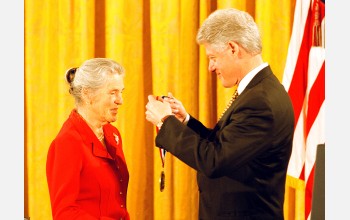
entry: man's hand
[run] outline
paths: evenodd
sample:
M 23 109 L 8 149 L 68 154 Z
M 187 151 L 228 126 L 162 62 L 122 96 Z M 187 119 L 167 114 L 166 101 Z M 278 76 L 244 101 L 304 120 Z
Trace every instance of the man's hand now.
M 179 121 L 182 122 L 184 121 L 188 113 L 186 111 L 181 101 L 178 100 L 174 97 L 173 97 L 172 93 L 168 92 L 168 97 L 163 98 L 164 102 L 168 102 L 170 105 L 172 112 Z
M 168 115 L 172 115 L 172 110 L 169 103 L 167 102 L 158 101 L 155 96 L 151 95 L 149 95 L 148 98 L 149 101 L 148 102 L 146 105 L 146 120 L 147 120 L 153 124 L 156 125 L 160 122 L 161 122 L 161 119 Z

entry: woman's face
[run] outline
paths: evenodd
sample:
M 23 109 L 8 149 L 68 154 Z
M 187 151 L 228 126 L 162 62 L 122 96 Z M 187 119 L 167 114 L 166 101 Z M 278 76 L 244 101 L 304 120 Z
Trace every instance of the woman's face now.
M 95 96 L 92 99 L 92 103 L 91 108 L 93 114 L 96 119 L 102 122 L 102 124 L 112 122 L 116 122 L 117 118 L 118 109 L 123 102 L 122 93 L 124 89 L 124 83 L 123 76 L 116 74 L 108 76 L 109 80 L 105 86 L 97 91 Z

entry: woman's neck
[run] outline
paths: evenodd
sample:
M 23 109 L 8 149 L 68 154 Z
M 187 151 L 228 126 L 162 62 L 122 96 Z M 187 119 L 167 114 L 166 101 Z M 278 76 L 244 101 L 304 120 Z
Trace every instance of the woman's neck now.
M 89 126 L 92 130 L 96 136 L 100 141 L 102 141 L 104 137 L 103 126 L 103 124 L 97 119 L 90 114 L 89 113 L 89 112 L 82 108 L 78 108 L 77 111 L 77 112 Z

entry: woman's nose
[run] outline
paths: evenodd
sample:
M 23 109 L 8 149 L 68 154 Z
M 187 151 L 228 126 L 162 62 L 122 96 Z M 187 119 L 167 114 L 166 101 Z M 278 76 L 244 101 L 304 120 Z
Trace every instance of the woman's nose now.
M 118 96 L 117 97 L 115 101 L 115 103 L 120 105 L 123 104 L 123 99 L 121 94 Z

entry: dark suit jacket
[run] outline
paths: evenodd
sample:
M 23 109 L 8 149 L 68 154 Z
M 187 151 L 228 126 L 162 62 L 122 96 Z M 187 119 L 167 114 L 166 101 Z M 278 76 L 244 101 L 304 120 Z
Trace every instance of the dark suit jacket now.
M 209 129 L 191 116 L 186 127 L 173 116 L 168 117 L 164 122 L 156 138 L 156 145 L 163 148 L 197 171 L 197 180 L 200 194 L 199 209 L 199 219 L 213 220 L 220 219 L 240 220 L 244 219 L 275 220 L 283 219 L 283 209 L 286 173 L 289 160 L 291 154 L 294 129 L 294 114 L 292 104 L 287 92 L 272 72 L 268 65 L 256 75 L 233 103 L 213 129 Z

